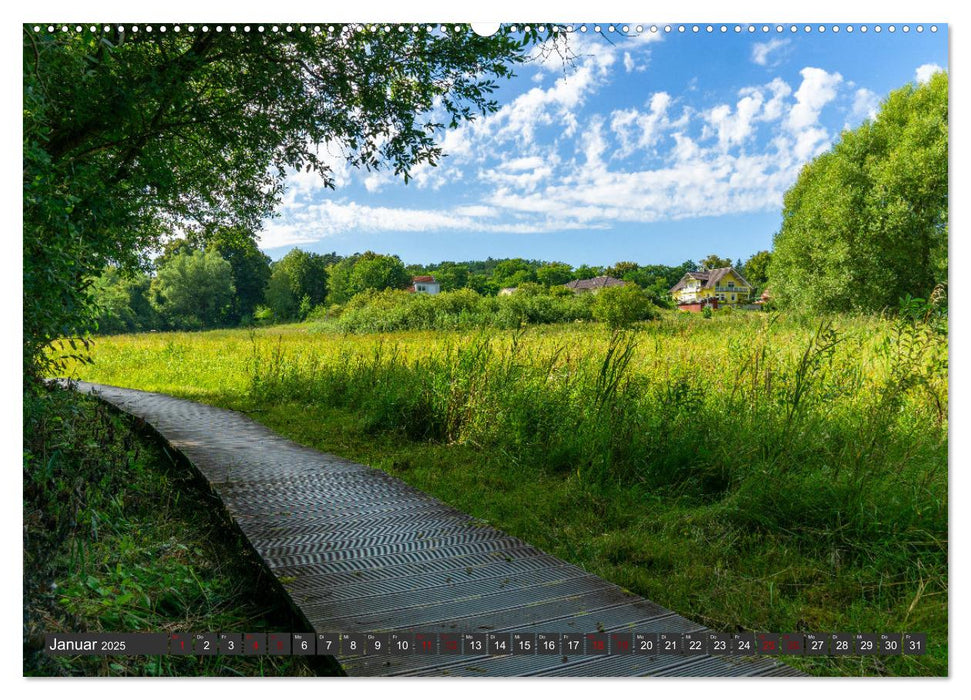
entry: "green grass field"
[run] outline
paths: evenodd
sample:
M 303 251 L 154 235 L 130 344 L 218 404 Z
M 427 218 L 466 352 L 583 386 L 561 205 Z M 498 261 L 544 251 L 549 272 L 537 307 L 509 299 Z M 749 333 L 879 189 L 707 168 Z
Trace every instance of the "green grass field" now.
M 947 675 L 947 447 L 947 324 L 916 312 L 893 319 L 862 317 L 803 318 L 754 313 L 717 314 L 714 318 L 666 313 L 632 331 L 613 332 L 594 322 L 506 330 L 344 335 L 306 325 L 192 333 L 160 333 L 95 338 L 92 365 L 75 367 L 75 375 L 86 380 L 161 392 L 240 410 L 293 440 L 373 465 L 532 544 L 715 629 L 771 631 L 927 632 L 929 653 L 922 657 L 861 657 L 793 662 L 808 672 L 823 675 Z

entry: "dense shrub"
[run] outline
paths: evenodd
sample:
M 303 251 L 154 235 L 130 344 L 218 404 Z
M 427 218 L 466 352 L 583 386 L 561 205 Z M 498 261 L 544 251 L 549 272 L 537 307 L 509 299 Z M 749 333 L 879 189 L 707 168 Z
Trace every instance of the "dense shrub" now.
M 595 302 L 592 310 L 594 319 L 605 323 L 612 328 L 621 328 L 628 327 L 638 321 L 649 320 L 657 317 L 657 308 L 648 294 L 636 285 L 630 284 L 623 286 L 606 288 L 597 293 Z
M 568 290 L 558 289 L 549 290 L 535 283 L 525 283 L 513 294 L 495 297 L 481 295 L 469 288 L 432 295 L 411 293 L 397 290 L 367 291 L 357 295 L 341 308 L 332 310 L 329 318 L 321 321 L 322 326 L 332 325 L 342 332 L 389 332 L 403 330 L 447 330 L 489 327 L 493 328 L 512 329 L 531 324 L 545 324 L 593 320 L 594 295 L 575 295 Z

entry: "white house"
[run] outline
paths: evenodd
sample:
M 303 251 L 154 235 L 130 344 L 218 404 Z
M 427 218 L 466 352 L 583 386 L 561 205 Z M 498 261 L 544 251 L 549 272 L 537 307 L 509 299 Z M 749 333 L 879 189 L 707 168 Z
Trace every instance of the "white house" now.
M 417 293 L 429 294 L 433 295 L 441 292 L 440 285 L 433 276 L 429 276 L 417 276 L 413 277 L 413 286 L 408 290 Z

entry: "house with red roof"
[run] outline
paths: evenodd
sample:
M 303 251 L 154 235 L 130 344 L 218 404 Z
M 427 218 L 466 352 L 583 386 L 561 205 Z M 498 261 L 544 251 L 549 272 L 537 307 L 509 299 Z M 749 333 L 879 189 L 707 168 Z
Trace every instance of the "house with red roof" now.
M 414 276 L 412 279 L 413 284 L 409 287 L 407 291 L 415 293 L 429 294 L 433 295 L 441 292 L 440 284 L 435 280 L 434 276 L 428 275 L 422 276 Z

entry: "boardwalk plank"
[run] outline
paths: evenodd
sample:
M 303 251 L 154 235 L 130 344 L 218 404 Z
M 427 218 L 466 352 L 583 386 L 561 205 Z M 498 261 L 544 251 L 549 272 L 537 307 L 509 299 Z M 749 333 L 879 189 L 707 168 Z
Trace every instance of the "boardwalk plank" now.
M 392 631 L 461 632 L 511 631 L 556 632 L 636 631 L 655 632 L 703 631 L 701 626 L 529 545 L 445 504 L 383 472 L 288 441 L 242 414 L 160 394 L 79 382 L 78 389 L 95 395 L 149 424 L 203 476 L 272 575 L 276 577 L 301 616 L 317 632 L 373 632 Z M 658 675 L 692 676 L 801 675 L 772 658 L 744 659 L 703 656 L 451 656 L 338 656 L 348 675 L 497 676 L 625 676 Z

